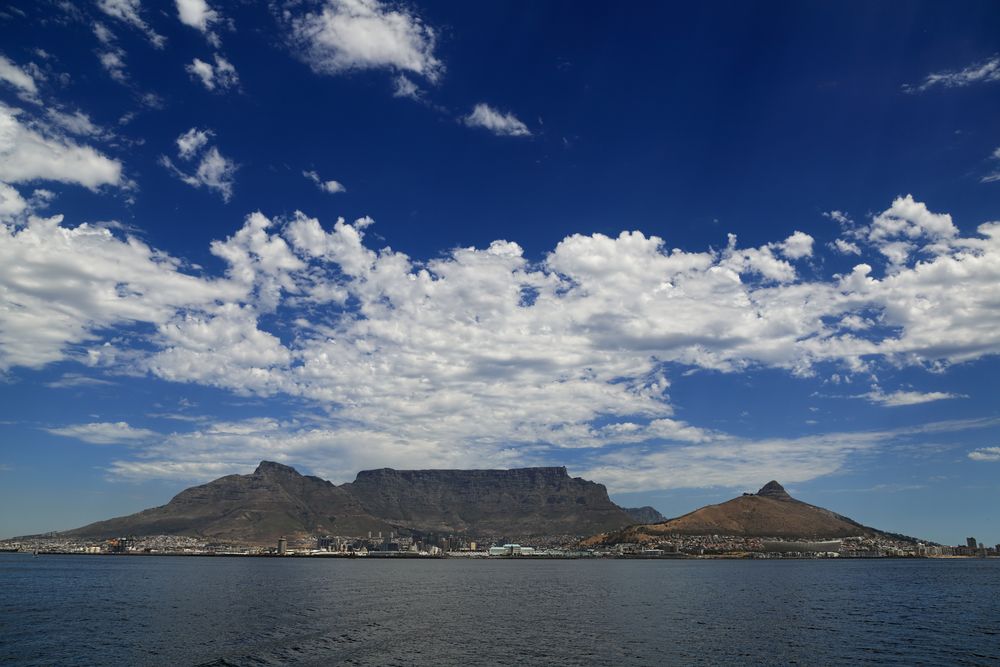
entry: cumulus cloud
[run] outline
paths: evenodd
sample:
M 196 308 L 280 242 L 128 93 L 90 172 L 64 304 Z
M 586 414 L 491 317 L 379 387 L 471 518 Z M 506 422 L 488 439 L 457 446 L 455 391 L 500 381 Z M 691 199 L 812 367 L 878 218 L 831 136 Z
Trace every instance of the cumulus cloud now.
M 322 190 L 331 194 L 346 192 L 346 188 L 339 182 L 335 180 L 322 180 L 316 171 L 303 171 L 303 176 L 304 176 L 313 182 Z
M 176 141 L 178 148 L 178 155 L 180 159 L 189 161 L 197 158 L 198 162 L 195 172 L 188 172 L 177 167 L 170 158 L 164 155 L 160 159 L 161 164 L 177 176 L 182 182 L 197 188 L 204 187 L 218 192 L 227 203 L 231 197 L 235 181 L 235 175 L 238 165 L 233 161 L 223 156 L 215 146 L 209 146 L 209 140 L 215 135 L 212 131 L 193 128 L 180 135 Z
M 200 81 L 207 90 L 222 92 L 239 86 L 239 78 L 234 66 L 219 54 L 214 54 L 215 65 L 196 58 L 189 64 L 185 66 L 186 71 L 194 78 Z
M 661 238 L 632 231 L 613 236 L 576 234 L 563 239 L 541 261 L 531 262 L 513 241 L 498 240 L 483 248 L 457 248 L 428 261 L 418 261 L 396 250 L 371 248 L 366 239 L 371 218 L 325 226 L 301 212 L 281 221 L 253 212 L 237 232 L 209 248 L 226 266 L 224 277 L 190 276 L 179 261 L 105 229 L 63 227 L 56 218 L 8 228 L 0 246 L 0 367 L 39 366 L 64 358 L 261 396 L 287 395 L 327 408 L 327 423 L 263 426 L 261 443 L 307 442 L 331 455 L 324 473 L 333 475 L 340 445 L 370 452 L 371 459 L 351 459 L 348 467 L 413 460 L 436 466 L 527 464 L 555 459 L 560 448 L 585 451 L 589 474 L 614 481 L 609 470 L 629 462 L 650 480 L 683 463 L 691 479 L 727 460 L 748 476 L 784 460 L 787 480 L 831 470 L 878 439 L 854 434 L 802 440 L 740 441 L 675 418 L 669 396 L 671 374 L 699 369 L 729 372 L 758 367 L 809 375 L 818 364 L 836 364 L 846 376 L 881 362 L 940 366 L 1000 353 L 1000 316 L 995 287 L 1000 279 L 1000 223 L 983 223 L 975 235 L 961 236 L 951 219 L 908 197 L 900 197 L 866 224 L 857 242 L 875 247 L 901 236 L 915 246 L 906 257 L 823 279 L 802 280 L 788 251 L 805 259 L 807 243 L 794 235 L 759 247 L 742 248 L 732 236 L 724 248 L 693 252 L 670 248 Z M 198 452 L 170 457 L 165 449 L 156 458 L 126 462 L 133 473 L 192 469 Z M 208 151 L 210 134 L 198 130 L 181 136 L 195 159 Z M 935 395 L 887 391 L 886 406 Z M 232 461 L 243 466 L 250 450 Z
M 114 347 L 98 345 L 89 353 L 76 345 L 101 342 L 99 332 L 114 326 L 127 326 L 134 323 L 166 324 L 183 308 L 205 307 L 219 300 L 239 299 L 246 288 L 223 281 L 204 280 L 182 273 L 179 262 L 131 237 L 120 239 L 109 229 L 86 225 L 70 228 L 61 226 L 62 216 L 47 218 L 31 217 L 25 226 L 0 226 L 0 339 L 0 370 L 21 366 L 37 368 L 58 360 L 72 357 L 89 364 L 112 352 Z
M 62 427 L 45 429 L 50 433 L 61 436 L 72 438 L 92 444 L 103 445 L 137 445 L 148 441 L 157 435 L 154 431 L 133 427 L 125 422 L 97 422 L 93 423 L 79 424 Z
M 210 130 L 201 130 L 197 128 L 192 128 L 180 135 L 176 141 L 179 157 L 183 159 L 190 159 L 196 156 L 209 142 L 215 134 Z
M 97 5 L 100 10 L 107 15 L 132 26 L 142 31 L 156 48 L 163 48 L 166 40 L 163 36 L 156 33 L 140 15 L 141 7 L 141 0 L 98 0 Z
M 24 199 L 16 189 L 6 183 L 0 182 L 0 221 L 5 221 L 15 218 L 25 211 L 28 205 Z
M 462 119 L 468 127 L 482 127 L 500 136 L 531 136 L 531 132 L 526 125 L 511 113 L 503 113 L 484 103 L 475 104 L 473 111 Z
M 78 184 L 93 190 L 103 185 L 119 185 L 122 180 L 122 164 L 107 157 L 91 147 L 77 144 L 68 138 L 50 134 L 44 134 L 19 121 L 20 111 L 0 104 L 0 180 L 9 183 L 18 183 L 36 180 L 46 180 Z
M 176 6 L 179 18 L 182 23 L 201 32 L 214 46 L 218 47 L 220 42 L 217 34 L 211 28 L 223 19 L 218 11 L 214 9 L 204 0 L 176 0 Z
M 984 447 L 972 451 L 967 454 L 968 458 L 975 461 L 995 462 L 1000 461 L 1000 447 Z
M 800 231 L 796 231 L 778 246 L 783 255 L 794 260 L 812 256 L 814 239 L 810 235 Z
M 965 87 L 976 83 L 1000 81 L 1000 56 L 995 55 L 985 60 L 961 69 L 928 74 L 920 84 L 907 84 L 902 87 L 904 91 L 910 93 L 920 93 L 935 87 L 952 88 Z
M 432 82 L 437 81 L 444 70 L 444 66 L 434 55 L 436 33 L 417 16 L 402 6 L 390 6 L 378 0 L 327 0 L 319 11 L 305 13 L 291 18 L 289 23 L 291 38 L 303 59 L 316 72 L 327 74 L 340 74 L 354 70 L 375 69 L 388 69 L 419 75 Z

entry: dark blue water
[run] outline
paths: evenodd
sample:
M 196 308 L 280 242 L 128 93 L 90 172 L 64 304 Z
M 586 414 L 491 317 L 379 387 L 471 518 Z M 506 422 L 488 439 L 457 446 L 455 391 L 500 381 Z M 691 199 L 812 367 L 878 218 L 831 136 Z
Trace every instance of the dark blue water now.
M 31 556 L 0 554 L 0 665 L 297 665 L 522 664 L 557 665 L 616 664 L 805 664 L 1000 664 L 1000 561 L 462 561 L 311 560 L 303 559 Z

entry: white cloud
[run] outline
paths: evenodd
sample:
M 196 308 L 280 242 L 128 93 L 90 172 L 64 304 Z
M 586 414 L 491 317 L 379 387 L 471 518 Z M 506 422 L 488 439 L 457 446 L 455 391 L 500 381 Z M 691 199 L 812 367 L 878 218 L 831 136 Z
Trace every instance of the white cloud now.
M 392 7 L 377 0 L 327 0 L 320 11 L 307 13 L 290 19 L 291 36 L 300 51 L 300 55 L 317 73 L 338 74 L 354 70 L 387 68 L 419 75 L 432 82 L 437 81 L 444 70 L 444 66 L 434 55 L 436 32 L 403 6 Z
M 50 433 L 83 441 L 91 444 L 104 445 L 135 445 L 145 443 L 159 435 L 151 430 L 133 427 L 125 422 L 98 422 L 94 423 L 79 424 L 56 428 L 49 428 L 45 429 Z
M 208 143 L 215 134 L 210 130 L 200 130 L 197 128 L 191 128 L 186 132 L 179 136 L 176 141 L 179 157 L 183 159 L 189 159 L 195 157 Z
M 222 155 L 215 146 L 208 146 L 208 141 L 215 135 L 209 130 L 202 130 L 192 128 L 179 136 L 176 142 L 178 146 L 178 157 L 188 161 L 198 156 L 199 160 L 196 170 L 192 173 L 179 169 L 168 156 L 161 156 L 160 163 L 185 183 L 197 188 L 204 187 L 218 192 L 227 203 L 231 197 L 235 181 L 235 173 L 238 168 L 236 163 Z
M 28 205 L 24 199 L 16 189 L 6 183 L 0 182 L 0 222 L 6 221 L 15 218 L 24 212 Z
M 413 99 L 418 101 L 422 99 L 422 92 L 416 84 L 404 75 L 401 74 L 394 78 L 394 89 L 393 96 L 397 97 Z
M 487 129 L 497 135 L 504 136 L 531 136 L 531 132 L 526 125 L 511 113 L 504 113 L 497 110 L 484 103 L 475 104 L 473 111 L 462 119 L 468 127 L 481 127 Z
M 112 78 L 121 83 L 125 82 L 128 78 L 126 66 L 124 58 L 125 54 L 123 50 L 119 49 L 114 49 L 103 51 L 98 53 L 99 62 Z
M 62 227 L 57 219 L 35 219 L 0 236 L 0 368 L 41 365 L 65 359 L 263 396 L 285 395 L 324 406 L 328 422 L 260 427 L 279 454 L 290 441 L 315 454 L 332 453 L 324 471 L 353 470 L 359 465 L 415 460 L 438 467 L 551 461 L 564 447 L 582 450 L 593 474 L 613 481 L 609 468 L 636 470 L 651 481 L 677 465 L 691 479 L 730 460 L 744 478 L 780 464 L 786 480 L 833 470 L 876 440 L 855 434 L 791 440 L 741 441 L 676 419 L 669 399 L 670 373 L 704 369 L 731 373 L 758 366 L 808 375 L 820 364 L 836 364 L 845 378 L 881 363 L 938 367 L 1000 353 L 1000 314 L 995 295 L 1000 273 L 1000 223 L 985 223 L 974 235 L 960 236 L 950 219 L 905 196 L 871 219 L 857 243 L 878 246 L 890 238 L 906 237 L 915 247 L 900 263 L 860 264 L 847 274 L 806 281 L 781 257 L 789 240 L 741 249 L 733 236 L 722 250 L 671 251 L 663 239 L 634 232 L 567 236 L 539 262 L 527 261 L 517 243 L 500 239 L 483 248 L 457 248 L 424 263 L 392 249 L 367 246 L 368 218 L 325 226 L 301 213 L 277 222 L 254 212 L 233 235 L 210 246 L 227 267 L 221 279 L 187 275 L 179 261 L 105 229 Z M 193 470 L 209 454 L 164 450 L 151 458 L 129 462 L 130 470 Z M 944 396 L 885 390 L 885 405 Z M 211 151 L 195 130 L 191 161 Z M 233 449 L 232 464 L 244 465 L 252 450 Z M 365 460 L 341 452 L 340 443 L 365 452 Z M 283 323 L 279 331 L 267 325 L 275 316 Z
M 77 110 L 71 113 L 61 111 L 51 107 L 46 110 L 46 114 L 49 120 L 61 129 L 73 134 L 81 136 L 97 137 L 105 133 L 91 120 L 89 116 L 81 111 Z
M 303 171 L 303 176 L 314 182 L 321 190 L 331 194 L 346 192 L 346 188 L 339 182 L 335 180 L 322 180 L 316 171 Z
M 85 387 L 108 386 L 115 384 L 108 380 L 84 375 L 77 373 L 64 373 L 61 377 L 44 385 L 50 388 L 74 388 Z
M 166 39 L 154 31 L 139 14 L 141 7 L 141 0 L 97 0 L 97 7 L 107 15 L 130 25 L 142 31 L 156 48 L 163 48 Z
M 1000 447 L 984 447 L 972 451 L 967 454 L 968 458 L 975 461 L 994 462 L 1000 461 Z
M 0 181 L 18 183 L 36 180 L 46 180 L 78 184 L 93 190 L 103 185 L 121 185 L 122 163 L 105 156 L 89 146 L 81 146 L 64 137 L 44 135 L 20 122 L 19 117 L 20 111 L 0 104 Z
M 868 229 L 868 239 L 889 261 L 892 268 L 905 264 L 912 253 L 919 251 L 932 254 L 941 254 L 949 249 L 949 241 L 957 235 L 958 231 L 949 214 L 937 214 L 930 212 L 924 203 L 915 201 L 911 195 L 895 198 L 890 208 L 874 217 L 871 225 Z
M 790 259 L 799 259 L 812 256 L 814 239 L 810 235 L 800 231 L 796 231 L 778 246 L 783 254 Z
M 117 46 L 114 34 L 103 24 L 97 21 L 93 25 L 93 33 L 103 47 L 97 53 L 99 62 L 112 78 L 120 83 L 127 81 L 128 77 L 125 61 L 126 54 L 124 50 Z
M 239 78 L 234 66 L 219 54 L 214 54 L 215 65 L 196 58 L 189 64 L 185 66 L 186 71 L 201 82 L 208 91 L 223 91 L 239 87 Z
M 860 255 L 861 253 L 860 247 L 855 243 L 839 238 L 833 242 L 833 247 L 842 254 L 847 254 Z
M 62 215 L 46 219 L 33 217 L 22 227 L 0 225 L 0 371 L 14 366 L 39 367 L 66 358 L 95 362 L 112 354 L 115 348 L 102 346 L 100 332 L 115 326 L 139 323 L 167 324 L 182 308 L 207 308 L 217 301 L 238 299 L 245 295 L 246 288 L 227 281 L 204 280 L 182 273 L 178 261 L 150 248 L 135 238 L 118 239 L 110 229 L 84 225 L 72 228 L 61 227 Z M 95 343 L 90 352 L 80 346 Z
M 175 0 L 179 18 L 182 23 L 198 30 L 203 33 L 214 46 L 219 47 L 219 37 L 210 29 L 221 21 L 221 15 L 204 0 Z
M 983 183 L 988 183 L 1000 181 L 1000 168 L 996 168 L 995 170 L 983 176 L 979 181 Z M 1000 160 L 1000 146 L 994 150 L 990 157 L 995 162 Z
M 33 78 L 14 63 L 0 53 L 0 81 L 6 82 L 19 90 L 22 95 L 31 100 L 35 100 L 37 93 L 37 87 Z
M 1000 56 L 994 56 L 988 59 L 959 70 L 946 71 L 929 74 L 920 84 L 914 85 L 908 84 L 903 86 L 904 92 L 915 93 L 923 92 L 934 87 L 953 88 L 964 87 L 975 83 L 1000 81 Z
M 884 393 L 881 389 L 876 388 L 872 391 L 862 396 L 875 404 L 890 407 L 895 407 L 922 404 L 942 400 L 961 398 L 966 396 L 943 392 L 930 392 L 908 391 L 902 390 L 888 393 Z

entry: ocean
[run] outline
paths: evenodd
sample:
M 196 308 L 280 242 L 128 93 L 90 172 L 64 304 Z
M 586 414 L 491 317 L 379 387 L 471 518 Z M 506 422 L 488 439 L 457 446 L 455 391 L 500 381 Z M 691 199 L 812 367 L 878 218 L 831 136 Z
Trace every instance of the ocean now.
M 659 560 L 398 560 L 352 559 L 57 556 L 0 553 L 0 665 L 525 665 L 766 665 L 905 664 L 1000 665 L 1000 560 L 805 560 L 799 561 Z

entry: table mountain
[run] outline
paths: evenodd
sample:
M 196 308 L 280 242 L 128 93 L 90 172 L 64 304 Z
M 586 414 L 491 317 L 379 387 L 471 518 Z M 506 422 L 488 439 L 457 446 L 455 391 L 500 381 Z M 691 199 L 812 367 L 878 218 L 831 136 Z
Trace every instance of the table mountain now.
M 635 522 L 626 512 L 611 501 L 604 486 L 593 482 L 569 476 L 565 467 L 545 467 L 504 470 L 403 470 L 384 469 L 359 472 L 356 481 L 342 487 L 354 496 L 368 512 L 391 523 L 424 532 L 468 533 L 474 535 L 533 535 L 584 534 L 622 527 Z
M 294 468 L 264 460 L 251 475 L 231 475 L 182 491 L 167 504 L 131 515 L 94 523 L 62 534 L 68 536 L 102 538 L 123 535 L 189 535 L 222 542 L 274 543 L 280 536 L 299 537 L 321 534 L 363 536 L 372 531 L 463 533 L 473 536 L 585 534 L 618 529 L 635 522 L 625 511 L 611 502 L 603 485 L 569 476 L 565 468 L 531 468 L 508 470 L 376 470 L 360 472 L 354 482 L 338 486 L 317 477 L 300 475 Z

